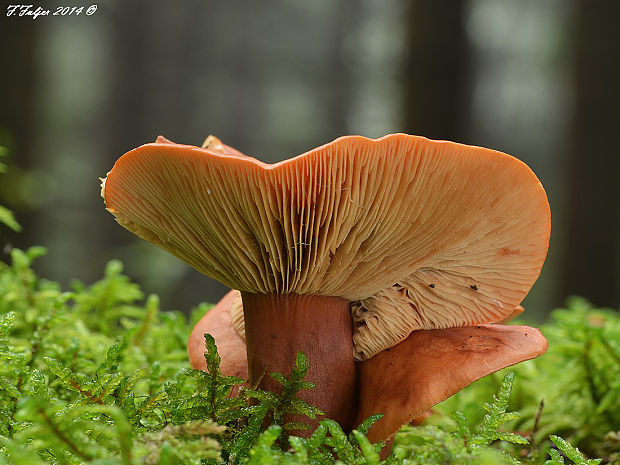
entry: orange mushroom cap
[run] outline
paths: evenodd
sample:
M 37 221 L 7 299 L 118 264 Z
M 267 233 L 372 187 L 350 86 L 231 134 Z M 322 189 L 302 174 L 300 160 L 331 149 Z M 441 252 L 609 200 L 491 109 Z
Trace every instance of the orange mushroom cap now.
M 540 356 L 547 351 L 547 341 L 538 329 L 525 326 L 482 325 L 471 327 L 452 328 L 440 330 L 422 330 L 413 332 L 407 339 L 391 349 L 382 352 L 371 359 L 358 364 L 360 381 L 358 394 L 357 425 L 371 414 L 384 413 L 383 418 L 373 425 L 367 436 L 373 442 L 387 439 L 394 435 L 404 424 L 408 423 L 434 405 L 446 399 L 478 379 L 508 366 Z
M 245 342 L 234 329 L 231 318 L 231 308 L 235 305 L 239 305 L 242 300 L 238 291 L 231 290 L 211 309 L 203 316 L 193 329 L 187 345 L 190 363 L 193 368 L 208 371 L 206 361 L 204 356 L 205 344 L 204 334 L 212 334 L 221 357 L 220 370 L 223 375 L 248 379 L 248 365 Z
M 494 322 L 506 317 L 519 304 L 539 275 L 549 245 L 550 212 L 545 192 L 533 172 L 521 161 L 497 151 L 396 133 L 374 140 L 358 136 L 343 137 L 294 158 L 270 166 L 248 156 L 189 146 L 166 143 L 145 144 L 119 158 L 101 188 L 107 207 L 121 225 L 179 257 L 199 271 L 243 292 L 258 294 L 304 294 L 342 297 L 352 302 L 356 358 L 363 361 L 405 339 L 413 330 L 452 327 Z

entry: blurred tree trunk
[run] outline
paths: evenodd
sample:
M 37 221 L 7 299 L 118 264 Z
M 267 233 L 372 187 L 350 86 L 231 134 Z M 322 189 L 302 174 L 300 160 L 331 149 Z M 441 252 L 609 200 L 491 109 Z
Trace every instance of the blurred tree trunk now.
M 616 138 L 620 126 L 620 28 L 617 23 L 620 16 L 620 1 L 591 1 L 581 0 L 576 3 L 574 40 L 574 78 L 575 98 L 571 140 L 568 157 L 569 169 L 568 221 L 567 242 L 565 246 L 562 287 L 563 295 L 581 295 L 591 299 L 598 305 L 617 307 L 620 303 L 620 187 L 617 180 L 620 173 L 620 152 Z
M 115 145 L 109 153 L 115 153 L 119 155 L 132 148 L 136 145 L 136 140 L 145 141 L 154 140 L 156 135 L 149 134 L 145 116 L 150 116 L 146 111 L 148 90 L 151 86 L 152 80 L 158 77 L 149 75 L 147 50 L 149 50 L 150 32 L 147 26 L 153 19 L 153 11 L 144 0 L 137 0 L 121 4 L 116 2 L 117 14 L 116 19 L 113 23 L 114 29 L 111 35 L 113 51 L 112 56 L 113 60 L 110 66 L 113 74 L 111 79 L 112 87 L 108 103 L 110 112 L 115 117 L 108 120 L 112 123 L 108 129 L 111 135 L 110 140 L 114 141 Z M 160 67 L 174 66 L 174 57 L 161 57 Z
M 468 60 L 468 47 L 463 21 L 463 16 L 466 2 L 462 0 L 440 0 L 436 1 L 414 0 L 409 5 L 406 22 L 408 33 L 405 55 L 405 116 L 404 127 L 408 133 L 421 135 L 431 138 L 463 141 L 463 128 L 462 119 L 467 112 Z
M 334 139 L 350 132 L 348 122 L 348 115 L 351 104 L 352 84 L 348 66 L 346 64 L 344 44 L 354 22 L 359 20 L 359 11 L 362 7 L 357 8 L 351 0 L 343 0 L 335 4 L 329 32 L 333 46 L 330 49 L 326 60 L 329 79 L 325 86 L 329 89 L 331 94 L 327 103 L 330 108 L 329 114 L 332 119 L 329 126 L 332 134 L 325 134 L 326 139 Z
M 40 27 L 38 22 L 21 17 L 13 16 L 2 18 L 0 25 L 0 55 L 3 68 L 0 74 L 0 89 L 2 89 L 2 101 L 0 105 L 0 145 L 9 148 L 10 159 L 4 161 L 16 165 L 21 169 L 27 170 L 35 165 L 35 139 L 37 134 L 38 110 L 40 75 L 38 49 Z M 18 193 L 8 193 L 8 199 L 2 199 L 0 205 L 4 202 L 17 210 L 18 220 L 25 229 L 19 236 L 3 227 L 2 243 L 11 243 L 23 248 L 33 244 L 31 238 L 33 230 L 34 214 L 27 211 L 29 206 L 24 204 Z M 21 208 L 27 210 L 21 212 Z

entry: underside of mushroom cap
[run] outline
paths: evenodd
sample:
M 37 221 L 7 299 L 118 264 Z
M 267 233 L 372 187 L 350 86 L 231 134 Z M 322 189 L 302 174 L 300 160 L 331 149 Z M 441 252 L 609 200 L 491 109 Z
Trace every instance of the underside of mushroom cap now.
M 268 165 L 254 159 L 186 145 L 154 143 L 132 150 L 119 159 L 105 181 L 103 193 L 108 209 L 125 228 L 169 251 L 203 273 L 241 291 L 261 294 L 286 293 L 337 296 L 361 303 L 355 310 L 357 358 L 365 359 L 407 337 L 412 330 L 450 327 L 498 321 L 509 314 L 522 300 L 538 276 L 547 251 L 550 229 L 550 214 L 546 195 L 538 179 L 524 163 L 506 154 L 483 148 L 399 134 L 374 140 L 350 135 L 281 163 Z M 396 318 L 382 317 L 388 311 Z

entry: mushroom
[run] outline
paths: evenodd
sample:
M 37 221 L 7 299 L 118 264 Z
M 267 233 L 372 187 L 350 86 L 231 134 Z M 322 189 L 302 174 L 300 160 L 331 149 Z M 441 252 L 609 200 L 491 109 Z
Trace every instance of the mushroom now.
M 206 275 L 242 292 L 250 383 L 275 391 L 280 386 L 265 373 L 287 373 L 300 350 L 308 356 L 311 364 L 307 379 L 318 386 L 300 395 L 347 429 L 354 422 L 358 361 L 366 360 L 408 338 L 414 330 L 451 328 L 496 322 L 508 316 L 523 299 L 539 275 L 549 245 L 550 210 L 543 187 L 529 168 L 517 159 L 497 151 L 396 133 L 374 140 L 358 136 L 343 137 L 297 157 L 270 165 L 234 152 L 169 143 L 146 144 L 120 157 L 103 183 L 102 192 L 108 209 L 123 227 L 169 251 Z

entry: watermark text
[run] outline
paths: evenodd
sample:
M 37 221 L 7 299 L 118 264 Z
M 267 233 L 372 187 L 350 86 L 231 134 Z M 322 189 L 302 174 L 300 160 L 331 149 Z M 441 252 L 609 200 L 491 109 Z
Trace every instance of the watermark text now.
M 82 14 L 89 16 L 93 15 L 97 10 L 97 5 L 93 4 L 88 6 L 58 6 L 52 9 L 48 9 L 30 4 L 12 4 L 7 7 L 6 14 L 7 17 L 22 17 L 32 19 L 36 19 L 47 16 L 78 16 Z

